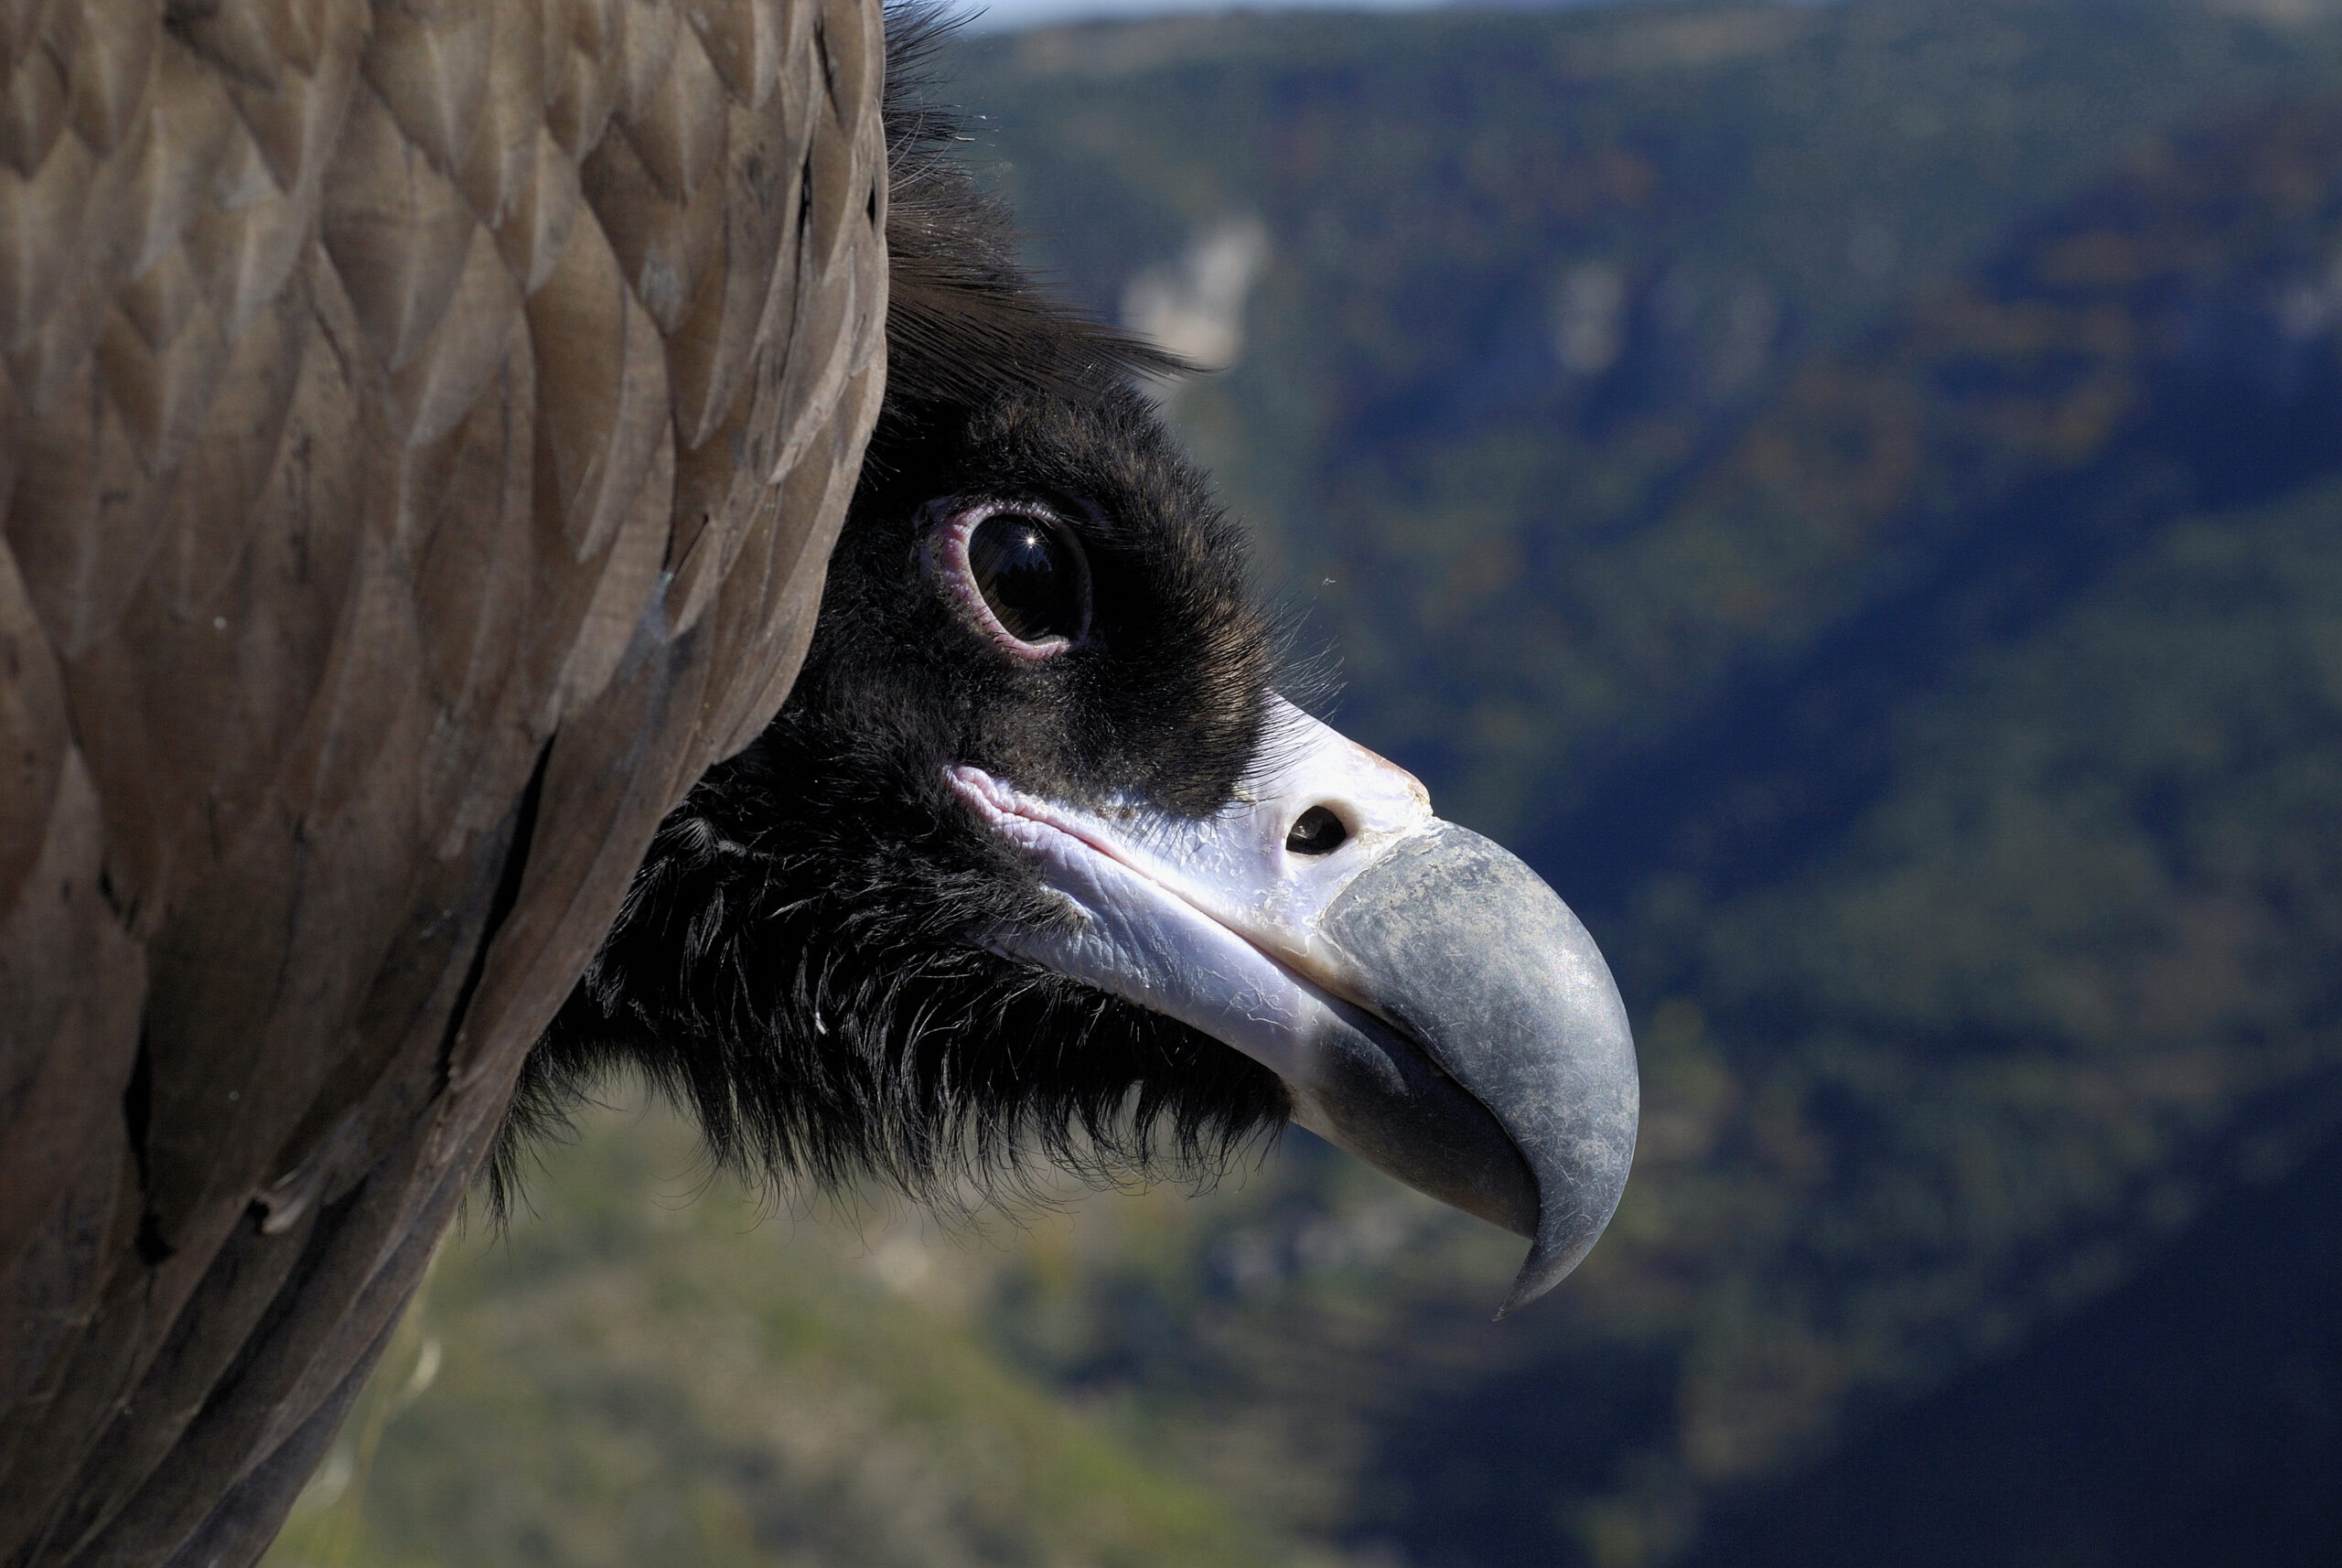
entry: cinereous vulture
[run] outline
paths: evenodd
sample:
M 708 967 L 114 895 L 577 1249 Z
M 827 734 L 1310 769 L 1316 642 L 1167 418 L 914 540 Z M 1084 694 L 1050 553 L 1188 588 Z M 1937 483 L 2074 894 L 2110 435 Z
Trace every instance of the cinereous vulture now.
M 1279 639 L 1247 581 L 1241 544 L 1130 386 L 1145 348 L 1084 324 L 1031 289 L 1010 256 L 1006 223 L 957 168 L 947 124 L 896 89 L 877 0 L 0 0 L 0 1565 L 244 1565 L 268 1542 L 416 1283 L 457 1204 L 483 1169 L 510 1176 L 527 1144 L 598 1072 L 630 1066 L 695 1112 L 721 1156 L 781 1180 L 877 1173 L 915 1193 L 1013 1166 L 1020 1149 L 1069 1160 L 1206 1161 L 1290 1116 L 1423 1190 L 1532 1238 L 1514 1303 L 1547 1289 L 1591 1244 L 1616 1202 L 1633 1147 L 1633 1050 L 1615 988 L 1584 929 L 1518 862 L 1442 822 L 1411 776 L 1322 726 L 1279 696 Z M 900 19 L 897 79 L 929 25 Z

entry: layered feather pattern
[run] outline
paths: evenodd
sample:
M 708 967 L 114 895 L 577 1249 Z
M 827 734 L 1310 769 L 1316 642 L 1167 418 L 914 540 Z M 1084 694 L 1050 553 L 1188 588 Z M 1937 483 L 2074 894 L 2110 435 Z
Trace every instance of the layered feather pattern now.
M 0 1563 L 247 1563 L 259 1552 L 401 1305 L 498 1124 L 521 1058 L 600 939 L 661 816 L 704 769 L 760 730 L 789 688 L 882 388 L 886 299 L 883 28 L 876 0 L 3 0 L 0 14 Z

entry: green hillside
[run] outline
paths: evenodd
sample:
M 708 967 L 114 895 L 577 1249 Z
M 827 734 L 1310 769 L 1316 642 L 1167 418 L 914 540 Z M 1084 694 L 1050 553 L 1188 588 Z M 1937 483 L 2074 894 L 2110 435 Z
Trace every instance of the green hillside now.
M 476 1233 L 451 1240 L 329 1459 L 269 1560 L 317 1568 L 406 1564 L 831 1564 L 858 1568 L 972 1568 L 984 1564 L 1181 1568 L 1295 1562 L 1295 1550 L 1187 1480 L 1135 1458 L 1126 1445 L 990 1350 L 957 1305 L 986 1270 L 980 1238 L 927 1245 L 900 1215 L 778 1212 L 700 1165 L 689 1128 L 667 1113 L 636 1109 L 591 1115 L 575 1143 L 553 1152 L 534 1189 L 538 1208 L 502 1240 Z
M 1423 775 L 1445 811 L 1520 847 L 1596 929 L 1637 1016 L 1648 1104 L 1637 1173 L 1613 1230 L 1575 1280 L 1532 1314 L 1488 1324 L 1518 1247 L 1295 1135 L 1213 1194 L 1110 1195 L 981 1237 L 779 1220 L 752 1230 L 738 1202 L 662 1208 L 644 1171 L 684 1168 L 672 1128 L 599 1129 L 558 1161 L 509 1247 L 451 1249 L 422 1309 L 437 1375 L 395 1359 L 360 1419 L 275 1561 L 330 1563 L 1348 1562 L 1434 1568 L 1685 1563 L 2314 1563 L 2342 1523 L 2299 1477 L 2342 1473 L 2342 1298 L 2304 1235 L 2335 1234 L 2331 1170 L 2342 1153 L 2342 12 L 2307 0 L 1862 0 L 1847 5 L 1184 20 L 962 41 L 949 95 L 985 114 L 971 153 L 1021 210 L 1037 261 L 1093 306 L 1235 358 L 1166 405 L 1266 541 L 1269 568 L 1343 661 L 1343 727 Z M 2195 1258 L 2219 1259 L 2235 1295 L 2188 1284 Z
M 1819 539 L 1830 518 L 1771 521 L 1809 535 L 1745 532 L 1750 515 L 1703 524 L 1681 493 L 1799 368 L 1857 340 L 1905 301 L 1967 275 L 2006 244 L 2011 222 L 2068 197 L 2179 127 L 2342 86 L 2342 25 L 2312 7 L 2177 0 L 1904 0 L 1827 6 L 1632 5 L 1588 13 L 1184 20 L 979 40 L 952 63 L 954 97 L 983 113 L 974 148 L 1034 236 L 1035 258 L 1101 313 L 1119 312 L 1127 283 L 1231 218 L 1261 220 L 1269 239 L 1238 366 L 1181 399 L 1182 422 L 1245 512 L 1275 539 L 1287 579 L 1315 606 L 1351 678 L 1344 717 L 1421 761 L 1445 809 L 1511 843 L 1542 832 L 1553 810 L 1600 789 L 1606 768 L 1692 723 L 1750 660 L 1778 659 L 1898 585 L 1861 542 Z M 1821 438 L 1846 420 L 1896 417 L 1856 384 L 1799 416 Z M 1842 510 L 1899 476 L 1876 467 L 1836 476 L 1844 491 L 1798 498 Z

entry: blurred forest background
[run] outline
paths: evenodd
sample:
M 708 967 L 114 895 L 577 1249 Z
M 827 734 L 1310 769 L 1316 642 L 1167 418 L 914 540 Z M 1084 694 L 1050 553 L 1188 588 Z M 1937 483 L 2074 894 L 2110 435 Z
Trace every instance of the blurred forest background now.
M 1851 0 L 1847 3 L 1200 17 L 960 38 L 942 95 L 981 115 L 969 154 L 1018 210 L 1037 262 L 1089 306 L 1228 371 L 1164 392 L 1175 421 L 1261 536 L 1263 566 L 1343 661 L 1342 727 L 1423 775 L 1445 812 L 1519 849 L 1580 910 L 1611 956 L 1638 1025 L 1648 1104 L 1637 1172 L 1616 1223 L 1580 1274 L 1532 1313 L 1489 1324 L 1519 1245 L 1295 1135 L 1212 1193 L 1069 1194 L 1062 1207 L 947 1227 L 880 1203 L 778 1215 L 698 1171 L 687 1130 L 654 1109 L 614 1109 L 553 1157 L 510 1238 L 458 1237 L 271 1562 L 277 1568 L 1303 1564 L 1431 1568 L 1666 1565 L 2326 1563 L 2342 1535 L 2342 6 L 2321 0 Z

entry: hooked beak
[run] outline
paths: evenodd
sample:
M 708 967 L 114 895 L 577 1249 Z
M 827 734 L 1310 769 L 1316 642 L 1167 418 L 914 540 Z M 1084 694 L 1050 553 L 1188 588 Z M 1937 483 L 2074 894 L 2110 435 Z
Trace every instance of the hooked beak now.
M 1026 853 L 1077 917 L 1065 926 L 994 933 L 1001 950 L 1186 1023 L 1270 1067 L 1290 1089 L 1297 1122 L 1419 1190 L 1531 1239 L 1532 1245 L 1499 1316 L 1544 1294 L 1583 1259 L 1616 1208 L 1632 1157 L 1640 1094 L 1628 1022 L 1609 972 L 1586 929 L 1542 880 L 1496 843 L 1432 816 L 1427 793 L 1413 777 L 1275 698 L 1264 758 L 1221 813 L 1193 820 L 1132 804 L 1092 811 L 1034 798 L 972 767 L 950 768 L 948 780 L 981 818 Z

